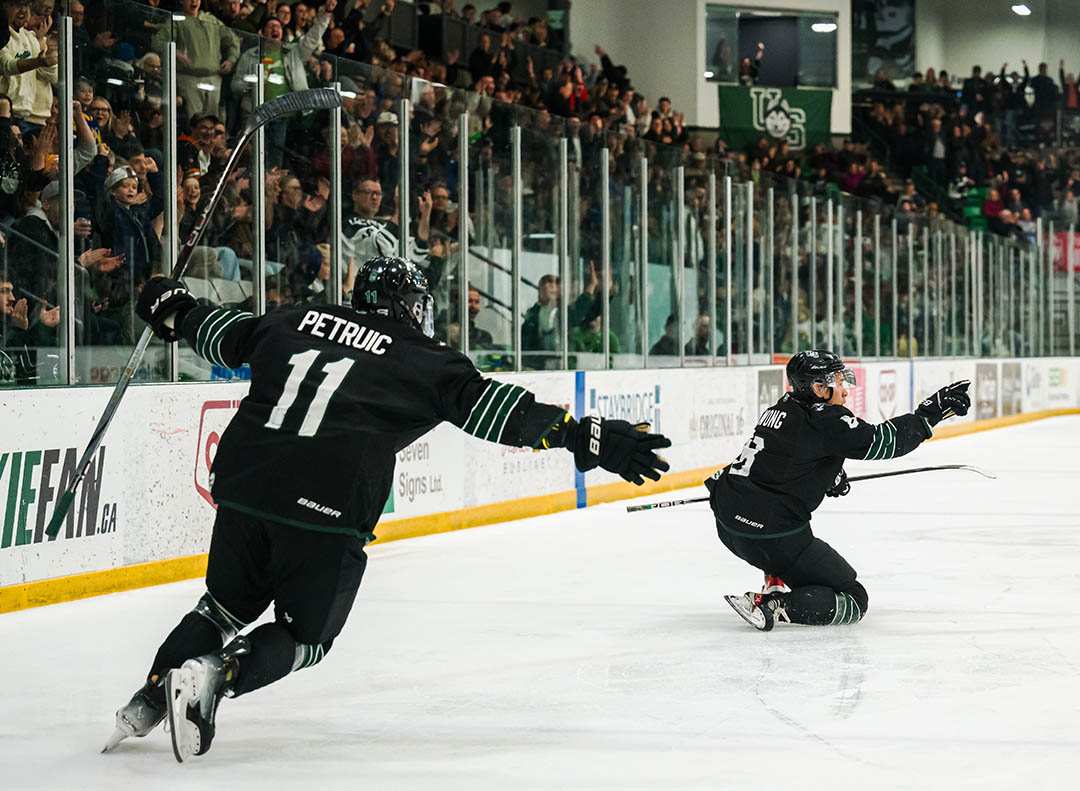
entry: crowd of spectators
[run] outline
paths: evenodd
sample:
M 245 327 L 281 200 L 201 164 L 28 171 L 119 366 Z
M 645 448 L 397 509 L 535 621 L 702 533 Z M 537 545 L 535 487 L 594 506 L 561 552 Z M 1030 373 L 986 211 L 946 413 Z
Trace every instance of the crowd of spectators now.
M 1026 61 L 1022 61 L 1023 74 L 1003 63 L 999 72 L 984 73 L 975 65 L 969 77 L 954 81 L 946 72 L 916 73 L 905 90 L 900 90 L 879 71 L 872 91 L 859 97 L 863 121 L 875 141 L 886 145 L 897 175 L 909 179 L 918 168 L 925 168 L 928 180 L 914 199 L 921 203 L 947 199 L 957 210 L 975 189 L 983 199 L 982 217 L 993 232 L 1033 241 L 1035 221 L 1040 218 L 1075 225 L 1078 164 L 1075 151 L 1059 149 L 1056 145 L 1074 120 L 1080 120 L 1080 99 L 1074 74 L 1066 74 L 1064 60 L 1060 61 L 1058 84 L 1048 75 L 1048 64 L 1040 63 L 1033 77 Z
M 597 63 L 566 57 L 538 68 L 528 53 L 556 44 L 545 18 L 517 18 L 509 1 L 484 12 L 446 0 L 417 3 L 419 14 L 452 16 L 479 27 L 473 52 L 433 52 L 391 46 L 395 0 L 323 0 L 322 4 L 267 0 L 0 0 L 10 33 L 0 52 L 0 221 L 4 229 L 0 281 L 1 342 L 20 382 L 49 380 L 32 348 L 57 346 L 60 328 L 59 183 L 57 2 L 65 2 L 73 25 L 75 222 L 75 343 L 89 347 L 132 344 L 141 329 L 132 307 L 143 281 L 161 271 L 171 231 L 163 225 L 168 201 L 178 222 L 174 240 L 188 237 L 214 188 L 252 105 L 254 76 L 262 70 L 265 99 L 338 82 L 345 96 L 340 130 L 329 130 L 327 114 L 298 115 L 266 126 L 266 173 L 242 166 L 232 173 L 188 273 L 202 282 L 233 281 L 248 304 L 258 222 L 265 232 L 266 305 L 325 300 L 330 292 L 330 134 L 340 134 L 342 150 L 343 293 L 348 300 L 357 266 L 369 256 L 403 250 L 429 274 L 441 311 L 436 325 L 442 338 L 455 343 L 463 328 L 455 310 L 460 287 L 467 287 L 467 324 L 472 347 L 494 353 L 509 348 L 510 331 L 478 322 L 483 312 L 498 314 L 505 328 L 523 320 L 523 349 L 535 353 L 529 367 L 545 367 L 564 342 L 556 308 L 563 299 L 570 301 L 569 347 L 576 352 L 597 352 L 605 347 L 601 328 L 599 154 L 609 149 L 609 184 L 613 201 L 636 184 L 639 160 L 649 159 L 649 250 L 660 261 L 674 250 L 674 165 L 687 165 L 685 266 L 701 268 L 710 232 L 703 213 L 708 168 L 727 164 L 750 178 L 766 171 L 883 200 L 897 199 L 883 168 L 858 145 L 793 153 L 783 143 L 737 152 L 689 128 L 668 97 L 647 98 L 635 88 L 627 69 L 596 44 Z M 525 252 L 556 256 L 552 241 L 558 206 L 557 139 L 568 137 L 571 166 L 579 173 L 575 259 L 583 263 L 568 284 L 551 274 L 539 281 L 536 308 L 518 317 L 479 281 L 462 285 L 456 276 L 462 232 L 470 234 L 478 259 L 496 270 L 495 248 L 506 247 L 512 227 L 510 131 L 517 121 L 522 130 Z M 640 348 L 634 275 L 618 262 L 631 260 L 626 234 L 613 241 L 609 352 Z M 963 185 L 961 164 L 950 158 L 952 132 L 963 111 L 927 100 L 911 115 L 902 101 L 903 123 L 925 124 L 933 158 L 945 147 L 945 175 Z M 470 112 L 469 147 L 474 180 L 485 173 L 491 195 L 458 205 L 458 116 Z M 166 140 L 162 59 L 168 42 L 176 42 L 178 140 Z M 700 280 L 698 314 L 687 354 L 703 350 L 709 291 Z M 1010 182 L 1035 215 L 1046 206 L 1031 176 Z M 176 145 L 178 194 L 164 195 L 165 151 Z M 964 162 L 975 185 L 1009 171 L 996 165 L 984 172 L 973 155 Z M 412 100 L 408 147 L 400 145 L 398 116 L 401 98 Z M 401 226 L 399 184 L 404 170 L 409 184 L 407 228 Z M 254 217 L 253 179 L 265 186 L 265 214 Z M 998 219 L 1019 207 L 1008 189 Z M 743 67 L 752 83 L 763 47 Z M 1063 210 L 1077 211 L 1069 180 Z M 1063 163 L 1054 163 L 1047 177 L 1059 180 Z M 678 350 L 650 340 L 659 355 Z

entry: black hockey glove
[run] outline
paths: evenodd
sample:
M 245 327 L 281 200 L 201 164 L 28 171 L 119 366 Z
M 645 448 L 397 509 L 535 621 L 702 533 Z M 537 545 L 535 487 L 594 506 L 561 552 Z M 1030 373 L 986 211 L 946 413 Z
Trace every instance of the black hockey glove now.
M 568 434 L 566 446 L 573 454 L 577 468 L 584 472 L 598 466 L 619 475 L 625 480 L 638 485 L 644 484 L 643 476 L 658 481 L 661 474 L 670 468 L 668 463 L 653 451 L 671 446 L 670 440 L 663 435 L 648 433 L 648 423 L 631 424 L 621 420 L 606 420 L 596 417 L 585 417 L 578 423 L 567 421 Z
M 180 339 L 183 316 L 189 310 L 197 306 L 196 300 L 184 286 L 178 281 L 162 277 L 156 277 L 150 279 L 143 287 L 136 304 L 136 314 L 152 327 L 154 335 L 168 342 L 174 342 Z M 166 320 L 173 316 L 173 327 L 166 326 Z
M 930 425 L 934 426 L 946 418 L 954 416 L 963 416 L 968 413 L 971 403 L 971 399 L 967 392 L 970 385 L 970 380 L 962 380 L 953 383 L 941 389 L 921 402 L 915 410 L 915 414 L 925 418 Z
M 847 495 L 850 491 L 850 483 L 847 474 L 842 468 L 832 487 L 825 493 L 827 497 L 841 497 Z

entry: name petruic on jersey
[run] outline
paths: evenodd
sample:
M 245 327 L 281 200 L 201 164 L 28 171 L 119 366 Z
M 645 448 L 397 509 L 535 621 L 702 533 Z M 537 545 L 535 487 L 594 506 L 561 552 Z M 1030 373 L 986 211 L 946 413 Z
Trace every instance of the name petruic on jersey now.
M 297 331 L 305 331 L 317 337 L 337 342 L 337 343 L 377 355 L 383 355 L 389 345 L 393 342 L 393 338 L 383 333 L 370 329 L 351 320 L 316 310 L 308 310 L 297 327 Z

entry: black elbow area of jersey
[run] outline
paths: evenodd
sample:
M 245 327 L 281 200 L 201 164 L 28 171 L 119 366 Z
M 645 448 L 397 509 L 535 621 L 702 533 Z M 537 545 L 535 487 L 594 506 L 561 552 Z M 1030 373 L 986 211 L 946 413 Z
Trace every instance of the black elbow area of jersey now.
M 538 449 L 565 446 L 566 432 L 559 429 L 568 421 L 572 421 L 565 409 L 554 405 L 537 402 L 533 393 L 526 393 L 509 416 L 501 438 L 502 444 Z
M 200 304 L 177 317 L 179 323 L 182 336 L 194 350 L 196 343 L 197 334 L 202 324 L 211 313 L 218 309 L 217 306 Z
M 895 449 L 894 457 L 899 457 L 911 452 L 923 442 L 932 436 L 932 430 L 928 422 L 921 416 L 914 414 L 904 414 L 892 419 L 892 423 L 896 430 Z

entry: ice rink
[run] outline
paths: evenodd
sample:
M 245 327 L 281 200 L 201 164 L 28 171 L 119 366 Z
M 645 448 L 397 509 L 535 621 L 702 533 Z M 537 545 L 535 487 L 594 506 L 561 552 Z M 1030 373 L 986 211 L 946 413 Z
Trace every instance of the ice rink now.
M 848 474 L 942 463 L 973 463 L 1000 475 L 995 482 L 967 472 L 940 472 L 854 484 L 849 497 L 827 501 L 814 517 L 815 530 L 853 563 L 870 594 L 870 614 L 858 626 L 812 628 L 780 625 L 770 634 L 753 631 L 723 602 L 722 595 L 758 588 L 762 578 L 721 546 L 706 504 L 627 515 L 624 502 L 375 547 L 350 622 L 323 663 L 249 696 L 222 702 L 212 751 L 180 766 L 162 729 L 104 756 L 97 753 L 112 730 L 114 710 L 140 685 L 158 643 L 203 592 L 198 580 L 0 615 L 3 679 L 0 707 L 0 789 L 175 789 L 687 789 L 1027 789 L 1071 786 L 1080 769 L 1080 616 L 1071 597 L 1080 582 L 1080 416 L 1056 418 L 928 444 L 903 460 L 848 464 Z M 702 487 L 651 499 L 704 494 Z

